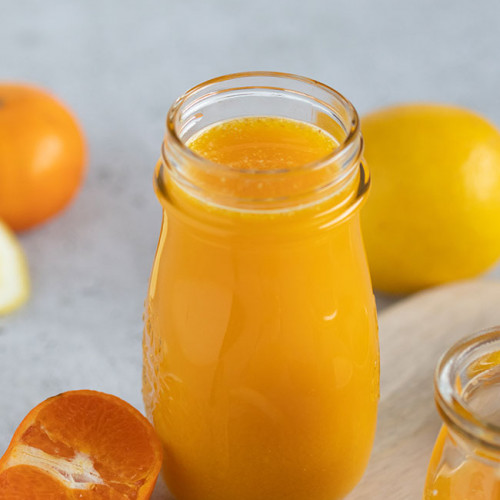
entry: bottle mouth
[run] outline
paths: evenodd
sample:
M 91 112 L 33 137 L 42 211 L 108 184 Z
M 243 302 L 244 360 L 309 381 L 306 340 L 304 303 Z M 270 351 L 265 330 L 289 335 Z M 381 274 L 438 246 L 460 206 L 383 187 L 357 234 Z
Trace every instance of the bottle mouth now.
M 493 453 L 496 460 L 500 455 L 500 399 L 498 395 L 500 391 L 500 325 L 488 329 L 482 330 L 460 341 L 451 347 L 441 358 L 438 363 L 435 374 L 435 389 L 436 403 L 443 419 L 452 432 L 464 438 L 468 442 Z
M 227 75 L 207 81 L 189 90 L 174 103 L 168 112 L 165 138 L 162 148 L 162 168 L 157 174 L 157 187 L 160 193 L 164 192 L 169 179 L 190 195 L 209 203 L 231 209 L 253 211 L 271 211 L 282 210 L 297 204 L 302 206 L 319 202 L 342 190 L 359 174 L 363 145 L 357 112 L 349 101 L 332 88 L 308 78 L 290 74 L 271 72 L 247 72 Z M 199 155 L 187 146 L 189 139 L 205 128 L 220 122 L 251 116 L 256 117 L 279 117 L 310 123 L 335 138 L 337 145 L 330 153 L 313 162 L 289 168 L 272 168 L 264 170 L 241 168 L 213 162 Z M 251 196 L 234 190 L 235 183 L 220 183 L 220 178 L 237 180 L 237 185 L 244 186 Z M 369 179 L 366 169 L 362 181 L 363 189 L 357 189 L 355 199 L 368 189 Z M 248 189 L 251 185 L 258 186 L 258 190 Z

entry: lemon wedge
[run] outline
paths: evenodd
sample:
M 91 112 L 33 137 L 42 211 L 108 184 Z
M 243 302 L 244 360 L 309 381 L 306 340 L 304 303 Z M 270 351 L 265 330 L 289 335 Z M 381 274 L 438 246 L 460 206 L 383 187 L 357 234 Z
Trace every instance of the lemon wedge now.
M 0 315 L 11 312 L 21 306 L 28 298 L 30 289 L 27 263 L 22 249 L 15 235 L 4 223 L 0 221 Z

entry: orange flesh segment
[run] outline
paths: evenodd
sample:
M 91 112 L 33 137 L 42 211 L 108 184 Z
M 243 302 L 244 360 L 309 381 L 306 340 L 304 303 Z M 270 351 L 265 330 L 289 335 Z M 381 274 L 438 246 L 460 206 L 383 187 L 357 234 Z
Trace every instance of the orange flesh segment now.
M 31 491 L 29 499 L 40 493 L 40 498 L 117 499 L 135 500 L 149 498 L 161 466 L 162 451 L 161 446 L 151 426 L 143 416 L 131 406 L 115 397 L 91 391 L 75 391 L 51 398 L 32 410 L 19 427 L 6 453 L 0 461 L 0 500 L 28 498 L 22 495 L 22 491 Z M 46 490 L 52 492 L 50 497 L 42 496 Z
M 28 466 L 15 466 L 7 469 L 0 474 L 0 500 L 9 500 L 29 498 L 34 500 L 50 498 L 52 500 L 65 500 L 71 498 L 68 494 L 67 489 L 56 480 L 34 467 Z

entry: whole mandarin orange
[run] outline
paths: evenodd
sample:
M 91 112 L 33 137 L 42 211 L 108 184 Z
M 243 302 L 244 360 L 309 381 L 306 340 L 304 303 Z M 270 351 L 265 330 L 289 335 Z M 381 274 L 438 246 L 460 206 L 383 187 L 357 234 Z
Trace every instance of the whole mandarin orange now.
M 39 224 L 56 214 L 66 206 L 75 194 L 82 181 L 86 158 L 86 148 L 83 133 L 68 108 L 45 91 L 28 85 L 16 83 L 0 83 L 0 217 L 13 229 L 18 231 L 30 228 Z

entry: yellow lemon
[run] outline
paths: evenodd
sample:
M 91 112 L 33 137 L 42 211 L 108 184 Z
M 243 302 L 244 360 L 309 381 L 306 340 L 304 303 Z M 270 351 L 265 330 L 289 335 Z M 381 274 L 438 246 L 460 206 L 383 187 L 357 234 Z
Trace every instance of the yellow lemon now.
M 362 226 L 374 287 L 382 291 L 393 293 L 405 293 L 451 281 L 473 277 L 495 264 L 500 256 L 500 132 L 486 120 L 473 112 L 456 107 L 433 104 L 406 104 L 383 109 L 369 114 L 362 119 L 362 130 L 365 141 L 365 157 L 372 173 L 372 191 L 362 214 Z
M 15 236 L 11 231 L 4 223 L 0 222 L 0 316 L 12 311 L 23 304 L 27 299 L 29 295 L 29 278 L 27 264 L 22 250 Z

